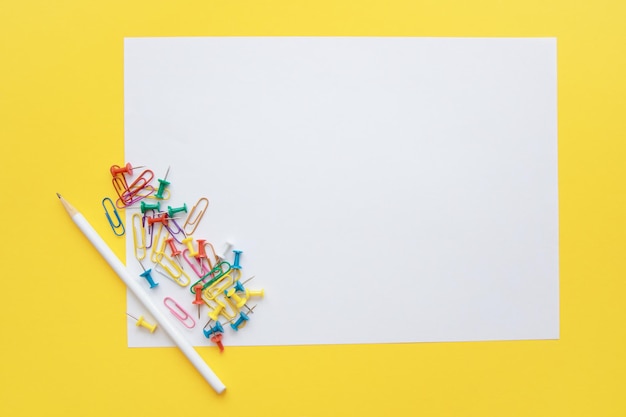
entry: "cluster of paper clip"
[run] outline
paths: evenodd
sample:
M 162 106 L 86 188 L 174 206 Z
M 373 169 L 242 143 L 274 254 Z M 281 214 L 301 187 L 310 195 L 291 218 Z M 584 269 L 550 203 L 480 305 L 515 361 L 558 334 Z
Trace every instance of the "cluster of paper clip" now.
M 226 242 L 220 252 L 216 252 L 213 245 L 205 239 L 197 239 L 193 236 L 209 205 L 209 199 L 201 197 L 188 212 L 186 202 L 177 207 L 161 207 L 162 203 L 170 198 L 167 178 L 169 167 L 163 179 L 158 179 L 158 187 L 153 185 L 154 173 L 148 169 L 135 176 L 133 170 L 141 167 L 133 167 L 129 163 L 122 167 L 115 165 L 111 167 L 112 182 L 118 197 L 115 203 L 107 196 L 102 202 L 106 216 L 114 233 L 119 236 L 126 234 L 124 224 L 117 209 L 139 209 L 131 217 L 134 254 L 144 271 L 140 275 L 151 289 L 159 286 L 152 276 L 152 270 L 170 279 L 182 288 L 189 288 L 180 295 L 189 301 L 189 305 L 197 307 L 199 319 L 201 309 L 207 308 L 209 320 L 202 329 L 204 336 L 223 350 L 222 340 L 225 326 L 237 331 L 246 326 L 255 307 L 248 307 L 250 299 L 264 297 L 264 290 L 249 289 L 244 285 L 253 278 L 242 281 L 241 250 L 232 250 L 232 243 Z M 196 321 L 183 305 L 170 296 L 162 299 L 165 306 L 183 326 L 191 329 L 196 327 Z M 156 326 L 148 324 L 142 316 L 135 323 L 154 332 Z M 149 262 L 153 267 L 145 268 L 142 262 Z M 184 221 L 177 221 L 184 217 Z

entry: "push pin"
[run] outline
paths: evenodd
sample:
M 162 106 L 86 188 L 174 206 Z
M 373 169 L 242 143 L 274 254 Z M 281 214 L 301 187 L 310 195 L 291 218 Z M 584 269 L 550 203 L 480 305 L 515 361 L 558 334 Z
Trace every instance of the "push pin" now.
M 176 246 L 174 243 L 174 238 L 172 237 L 170 237 L 165 240 L 169 246 L 171 251 L 171 255 L 174 257 L 176 257 L 182 253 Z
M 215 343 L 218 347 L 220 351 L 220 353 L 224 351 L 224 348 L 222 342 L 223 334 L 221 333 L 215 333 L 210 339 L 211 342 Z
M 226 296 L 234 300 L 237 307 L 238 308 L 242 308 L 247 302 L 247 298 L 241 298 L 234 287 L 224 291 L 224 292 Z
M 194 287 L 195 291 L 195 300 L 191 303 L 198 306 L 198 318 L 200 318 L 200 307 L 203 303 L 204 305 L 204 300 L 202 298 L 202 291 L 201 293 L 202 288 L 202 284 L 199 284 Z
M 218 300 L 216 300 L 218 306 L 213 309 L 212 311 L 208 313 L 208 316 L 213 320 L 217 322 L 220 314 L 225 309 L 225 305 Z
M 240 316 L 235 322 L 230 324 L 231 328 L 232 328 L 236 331 L 238 331 L 240 327 L 241 328 L 242 328 L 246 325 L 249 318 L 245 313 L 241 312 L 240 311 Z
M 193 245 L 193 237 L 191 236 L 185 237 L 187 238 L 182 239 L 182 243 L 186 245 L 189 251 L 189 254 L 194 257 L 198 255 L 198 251 L 194 250 Z
M 151 269 L 146 270 L 140 262 L 141 267 L 145 271 L 139 275 L 144 278 L 149 282 L 150 288 L 154 288 L 159 285 L 158 284 L 158 283 L 154 281 L 151 275 Z
M 236 281 L 233 288 L 234 288 L 235 291 L 240 292 L 245 292 L 245 288 L 242 282 L 240 281 Z
M 179 255 L 183 254 L 182 253 L 176 246 L 174 242 L 175 239 L 172 237 L 168 237 L 170 238 L 165 239 L 165 241 L 169 246 L 171 251 L 171 255 L 176 261 L 180 267 L 184 270 L 184 268 L 181 261 L 180 260 Z
M 159 183 L 159 187 L 157 192 L 154 196 L 159 199 L 164 199 L 163 194 L 165 190 L 165 188 L 171 183 L 167 181 L 166 181 L 170 168 L 169 166 L 163 179 L 158 179 Z
M 231 267 L 234 269 L 241 269 L 241 267 L 239 263 L 240 261 L 240 256 L 242 252 L 243 251 L 233 250 L 233 252 L 235 255 L 233 263 Z
M 139 168 L 143 168 L 145 166 L 140 166 L 134 167 L 129 163 L 128 163 L 123 167 L 122 167 L 115 165 L 111 166 L 110 171 L 113 177 L 114 177 L 119 174 L 122 174 L 127 173 L 128 175 L 132 175 L 133 173 L 133 169 Z
M 145 201 L 141 201 L 140 204 L 140 209 L 142 214 L 144 214 L 149 210 L 153 210 L 157 212 L 161 211 L 160 210 L 160 202 L 157 202 L 153 204 L 147 203 Z
M 201 259 L 207 259 L 207 252 L 206 254 L 205 244 L 206 240 L 204 239 L 198 239 L 197 242 L 198 248 L 197 255 L 195 255 L 196 258 Z
M 147 217 L 147 221 L 148 225 L 152 225 L 155 223 L 159 222 L 163 223 L 164 226 L 167 226 L 167 221 L 168 217 L 167 213 L 161 213 L 163 214 L 152 216 L 154 217 Z
M 225 260 L 228 254 L 233 246 L 233 244 L 229 242 L 225 242 L 222 248 L 222 251 L 218 254 L 217 255 L 221 260 Z
M 254 278 L 256 276 L 252 276 L 244 281 L 245 282 L 237 281 L 235 282 L 234 287 L 235 291 L 240 292 L 245 292 L 245 288 L 243 284 L 247 283 L 248 282 Z
M 139 326 L 143 327 L 147 329 L 152 333 L 156 330 L 157 324 L 152 325 L 146 321 L 145 320 L 143 316 L 140 316 L 137 320 L 137 318 L 127 313 L 128 316 L 132 318 L 136 321 L 136 326 L 139 327 Z
M 224 333 L 224 329 L 220 322 L 218 321 L 215 322 L 215 326 L 211 326 L 211 321 L 210 321 L 203 327 L 203 332 L 206 338 L 210 338 L 212 336 L 217 333 Z M 208 326 L 210 327 L 207 331 L 206 327 Z
M 186 204 L 183 204 L 183 206 L 176 208 L 174 208 L 170 206 L 168 206 L 168 213 L 170 217 L 174 217 L 174 213 L 175 214 L 179 212 L 183 212 L 187 213 L 187 209 Z
M 252 296 L 263 298 L 264 296 L 264 289 L 256 290 L 251 290 L 246 288 L 245 293 L 247 298 L 254 297 Z

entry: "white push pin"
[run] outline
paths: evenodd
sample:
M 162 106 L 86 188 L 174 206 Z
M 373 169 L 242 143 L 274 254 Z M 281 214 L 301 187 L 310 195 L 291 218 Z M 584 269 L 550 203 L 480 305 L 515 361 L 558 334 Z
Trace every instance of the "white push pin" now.
M 227 254 L 229 254 L 233 246 L 234 245 L 230 242 L 227 241 L 223 244 L 222 249 L 217 255 L 221 260 L 225 260 L 227 256 Z

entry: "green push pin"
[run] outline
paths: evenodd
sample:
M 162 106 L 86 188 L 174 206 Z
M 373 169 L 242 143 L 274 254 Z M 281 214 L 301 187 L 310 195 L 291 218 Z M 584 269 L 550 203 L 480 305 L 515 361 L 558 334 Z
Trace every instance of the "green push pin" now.
M 182 212 L 188 213 L 187 212 L 186 202 L 185 204 L 184 202 L 183 206 L 175 208 L 168 206 L 168 213 L 170 218 L 173 218 L 175 213 Z
M 160 210 L 160 202 L 157 202 L 153 204 L 146 203 L 145 201 L 141 201 L 140 203 L 140 207 L 142 214 L 144 214 L 149 210 L 154 210 L 157 212 L 161 211 Z
M 166 181 L 169 171 L 170 167 L 169 166 L 163 179 L 158 179 L 159 183 L 159 187 L 157 192 L 154 196 L 159 199 L 164 199 L 163 194 L 165 190 L 165 188 L 171 183 L 167 181 Z

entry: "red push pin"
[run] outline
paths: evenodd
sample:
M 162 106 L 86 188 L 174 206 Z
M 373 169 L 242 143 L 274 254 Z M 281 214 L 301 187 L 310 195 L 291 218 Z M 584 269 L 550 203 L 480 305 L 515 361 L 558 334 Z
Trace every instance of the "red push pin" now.
M 197 284 L 199 285 L 194 286 L 195 296 L 195 300 L 191 303 L 198 306 L 198 318 L 200 318 L 200 307 L 203 303 L 204 305 L 204 300 L 202 298 L 202 284 Z
M 148 225 L 152 225 L 157 222 L 161 222 L 165 226 L 167 226 L 167 213 L 163 213 L 160 215 L 156 215 L 152 217 L 147 216 L 147 221 Z
M 220 350 L 220 354 L 222 351 L 223 353 L 224 347 L 221 341 L 222 341 L 223 335 L 222 333 L 215 333 L 210 339 L 210 341 L 216 344 Z
M 205 248 L 205 244 L 206 240 L 204 239 L 197 239 L 198 249 L 198 251 L 195 257 L 200 260 L 203 258 L 206 260 L 207 256 Z
M 171 253 L 173 257 L 176 257 L 182 253 L 175 245 L 174 242 L 174 238 L 172 237 L 170 237 L 166 239 L 166 241 L 169 246 L 171 250 Z
M 130 163 L 128 163 L 123 167 L 122 167 L 115 165 L 111 166 L 110 171 L 113 177 L 114 177 L 119 174 L 122 174 L 127 173 L 127 174 L 132 176 L 134 168 L 142 168 L 145 166 L 141 166 L 133 167 Z

